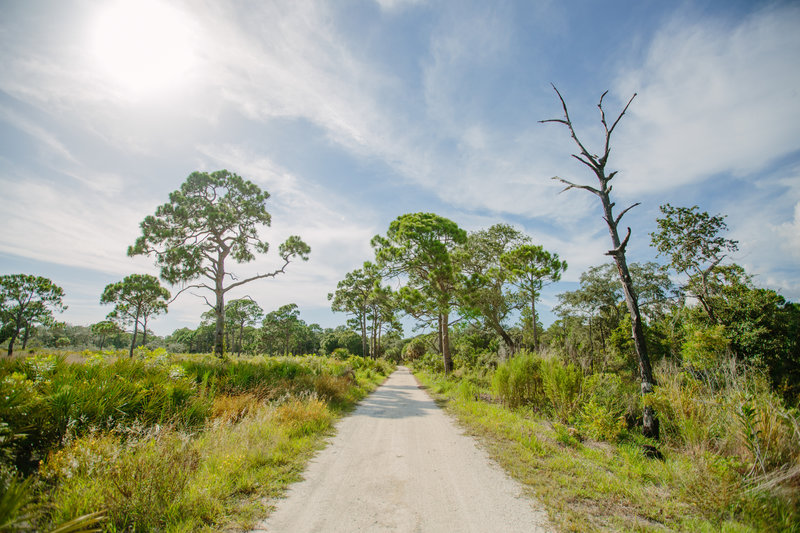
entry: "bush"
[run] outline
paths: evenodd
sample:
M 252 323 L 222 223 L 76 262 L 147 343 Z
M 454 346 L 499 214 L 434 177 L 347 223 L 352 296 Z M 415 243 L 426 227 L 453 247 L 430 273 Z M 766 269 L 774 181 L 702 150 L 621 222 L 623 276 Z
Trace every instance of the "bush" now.
M 544 390 L 549 402 L 554 416 L 566 423 L 578 410 L 583 380 L 583 372 L 572 363 L 567 364 L 555 357 L 542 361 L 542 378 Z
M 420 337 L 413 338 L 403 347 L 403 357 L 404 359 L 412 362 L 422 357 L 426 352 L 427 347 L 424 339 Z
M 351 355 L 349 351 L 345 348 L 340 347 L 335 349 L 331 352 L 330 356 L 335 359 L 342 360 L 347 360 Z
M 628 394 L 619 375 L 606 373 L 599 373 L 586 378 L 584 382 L 584 401 L 577 418 L 577 425 L 581 432 L 592 439 L 616 442 L 623 436 L 627 428 L 627 424 L 625 419 Z
M 542 361 L 533 353 L 522 351 L 513 358 L 499 366 L 493 377 L 492 386 L 495 393 L 505 404 L 512 408 L 524 405 L 531 405 L 540 409 L 546 404 L 542 376 Z
M 707 327 L 699 326 L 688 323 L 685 326 L 685 341 L 681 350 L 684 363 L 688 366 L 699 371 L 706 371 L 717 367 L 725 358 L 730 342 L 725 335 L 725 327 L 721 325 Z

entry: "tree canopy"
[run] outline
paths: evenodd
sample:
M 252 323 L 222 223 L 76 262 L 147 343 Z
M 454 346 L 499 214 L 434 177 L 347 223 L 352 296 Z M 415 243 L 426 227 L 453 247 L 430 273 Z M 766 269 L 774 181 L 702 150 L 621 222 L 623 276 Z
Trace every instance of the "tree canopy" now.
M 53 310 L 62 311 L 67 308 L 63 303 L 64 293 L 63 289 L 55 284 L 48 278 L 24 274 L 0 275 L 0 320 L 2 324 L 3 335 L 8 337 L 8 356 L 12 355 L 16 339 L 23 333 L 23 350 L 34 325 L 39 324 L 47 324 L 53 321 Z
M 269 194 L 253 183 L 227 170 L 212 172 L 193 172 L 179 189 L 170 194 L 169 202 L 158 207 L 155 214 L 145 218 L 141 225 L 142 234 L 128 250 L 128 255 L 155 255 L 163 279 L 172 284 L 182 284 L 181 292 L 193 288 L 211 292 L 215 296 L 213 305 L 206 297 L 205 302 L 214 310 L 216 316 L 214 352 L 221 357 L 224 352 L 224 325 L 225 293 L 252 281 L 276 276 L 282 273 L 293 259 L 307 260 L 311 248 L 297 235 L 290 236 L 279 247 L 278 252 L 283 264 L 274 270 L 239 279 L 227 271 L 226 262 L 230 260 L 240 264 L 254 261 L 256 253 L 267 254 L 270 244 L 261 239 L 258 232 L 259 228 L 271 225 L 271 216 L 265 208 Z M 226 276 L 231 280 L 226 285 Z
M 141 326 L 143 334 L 143 340 L 142 344 L 146 344 L 147 332 L 147 326 L 149 318 L 167 312 L 170 293 L 166 288 L 162 287 L 158 279 L 152 275 L 142 274 L 133 274 L 125 277 L 122 281 L 107 285 L 102 293 L 100 301 L 101 304 L 114 304 L 114 308 L 108 315 L 108 319 L 126 325 L 133 325 L 133 334 L 128 356 L 132 356 L 136 343 L 139 326 Z
M 467 239 L 467 233 L 451 220 L 431 213 L 412 213 L 400 216 L 391 223 L 385 236 L 376 235 L 372 240 L 372 245 L 375 250 L 378 265 L 385 267 L 390 275 L 403 276 L 407 279 L 407 290 L 400 293 L 408 305 L 423 305 L 437 314 L 439 337 L 445 370 L 450 372 L 453 366 L 450 352 L 449 333 L 449 315 L 455 303 L 458 273 L 453 257 L 455 246 L 463 245 Z

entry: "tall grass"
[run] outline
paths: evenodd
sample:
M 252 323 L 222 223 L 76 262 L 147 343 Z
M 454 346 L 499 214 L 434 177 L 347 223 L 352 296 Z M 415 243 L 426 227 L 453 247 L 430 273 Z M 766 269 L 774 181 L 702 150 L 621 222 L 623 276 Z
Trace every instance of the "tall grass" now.
M 658 385 L 647 399 L 657 411 L 662 431 L 659 443 L 642 437 L 637 426 L 641 423 L 642 399 L 635 378 L 619 374 L 601 373 L 585 376 L 560 359 L 523 352 L 497 368 L 493 376 L 491 391 L 500 404 L 485 400 L 492 397 L 457 370 L 448 377 L 423 371 L 434 393 L 445 395 L 460 418 L 480 433 L 492 436 L 489 447 L 500 451 L 500 461 L 534 487 L 559 521 L 566 517 L 564 527 L 569 530 L 603 529 L 648 530 L 661 524 L 681 530 L 768 531 L 800 531 L 800 412 L 785 405 L 761 372 L 722 358 L 714 366 L 681 365 L 663 361 L 655 368 Z
M 0 378 L 4 392 L 0 399 L 0 485 L 13 488 L 23 486 L 34 503 L 19 499 L 7 518 L 35 526 L 40 531 L 75 520 L 94 523 L 102 519 L 104 531 L 179 531 L 218 530 L 228 526 L 247 527 L 266 513 L 263 498 L 276 495 L 292 480 L 330 427 L 335 414 L 352 405 L 394 367 L 386 363 L 352 358 L 342 361 L 314 357 L 254 358 L 232 362 L 209 357 L 170 356 L 162 350 L 134 359 L 119 359 L 101 354 L 85 354 L 85 362 L 71 362 L 52 354 L 0 362 Z M 20 486 L 20 475 L 29 479 Z M 104 515 L 92 514 L 103 509 Z

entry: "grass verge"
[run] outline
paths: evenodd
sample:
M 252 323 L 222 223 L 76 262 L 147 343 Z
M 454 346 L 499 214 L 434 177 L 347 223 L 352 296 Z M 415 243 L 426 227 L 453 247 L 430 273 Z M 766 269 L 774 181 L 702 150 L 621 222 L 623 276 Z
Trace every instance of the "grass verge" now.
M 636 437 L 619 444 L 588 441 L 583 442 L 568 428 L 526 408 L 511 409 L 487 400 L 487 392 L 470 382 L 418 371 L 416 375 L 441 404 L 458 419 L 470 434 L 479 438 L 494 459 L 513 477 L 525 485 L 546 508 L 552 523 L 561 531 L 698 531 L 705 532 L 798 531 L 797 509 L 765 493 L 756 493 L 743 487 L 735 465 L 726 458 L 706 452 L 693 456 L 674 450 L 664 450 L 664 459 L 650 458 Z
M 343 361 L 312 356 L 231 361 L 160 354 L 161 360 L 68 362 L 51 357 L 44 371 L 33 369 L 41 358 L 0 369 L 17 394 L 6 399 L 1 415 L 16 425 L 3 425 L 10 438 L 0 439 L 1 463 L 0 489 L 10 487 L 20 493 L 8 506 L 8 517 L 0 507 L 0 524 L 21 531 L 49 531 L 88 515 L 104 531 L 232 531 L 248 529 L 270 512 L 269 502 L 299 478 L 307 462 L 333 432 L 333 424 L 391 372 L 391 365 L 359 358 Z M 57 432 L 45 431 L 54 421 L 63 421 Z M 26 419 L 40 424 L 22 432 Z M 27 466 L 38 457 L 38 466 L 32 470 Z M 105 402 L 99 411 L 95 400 Z M 186 418 L 187 406 L 194 415 Z

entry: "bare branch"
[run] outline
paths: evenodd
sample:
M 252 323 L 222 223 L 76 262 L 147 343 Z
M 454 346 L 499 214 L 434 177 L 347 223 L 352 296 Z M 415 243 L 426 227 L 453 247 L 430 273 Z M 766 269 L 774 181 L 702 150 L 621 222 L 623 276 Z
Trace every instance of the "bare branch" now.
M 594 164 L 590 162 L 578 155 L 572 153 L 572 157 L 576 159 L 594 171 L 596 169 L 595 168 Z
M 266 278 L 275 277 L 279 274 L 285 273 L 285 269 L 291 261 L 287 258 L 284 258 L 284 263 L 281 268 L 277 269 L 271 273 L 261 274 L 256 275 L 231 284 L 225 288 L 223 292 L 227 292 L 232 289 L 239 286 L 254 280 Z
M 565 119 L 551 119 L 539 121 L 540 123 L 555 122 L 563 124 L 567 126 L 570 132 L 571 137 L 580 149 L 580 154 L 593 163 L 589 166 L 596 172 L 602 168 L 597 162 L 596 157 L 592 156 L 579 139 L 575 131 L 569 115 L 567 106 L 561 94 L 553 83 L 551 85 L 559 98 L 565 115 Z
M 616 226 L 624 215 L 630 210 L 635 207 L 641 205 L 640 202 L 636 202 L 618 214 L 614 221 L 614 225 Z
M 567 187 L 560 191 L 562 193 L 566 191 L 574 188 L 586 190 L 598 196 L 602 193 L 596 189 L 590 186 L 586 185 L 581 185 L 572 183 L 557 176 L 555 176 L 550 179 L 553 179 L 559 181 L 567 185 Z
M 173 303 L 182 293 L 190 289 L 197 288 L 205 288 L 210 289 L 212 288 L 204 284 L 195 284 L 193 285 L 189 285 L 182 288 L 166 303 L 170 304 Z
M 623 116 L 634 99 L 637 95 L 637 93 L 634 93 L 625 106 L 620 114 L 615 121 L 612 126 L 608 131 L 607 140 L 608 144 L 608 139 L 615 128 Z
M 632 228 L 628 227 L 626 236 L 620 245 L 616 248 L 605 253 L 605 255 L 614 256 L 620 255 L 625 253 L 625 249 L 628 243 L 629 239 L 631 235 L 631 229 Z

